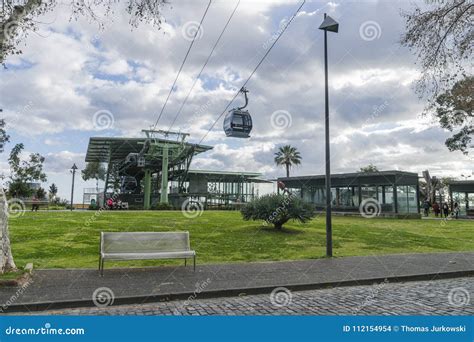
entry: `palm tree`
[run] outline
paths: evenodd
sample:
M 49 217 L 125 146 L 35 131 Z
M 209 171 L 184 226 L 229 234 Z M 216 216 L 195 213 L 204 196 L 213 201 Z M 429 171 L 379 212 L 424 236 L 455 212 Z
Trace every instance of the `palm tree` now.
M 289 177 L 290 175 L 290 167 L 301 164 L 301 157 L 300 153 L 296 148 L 289 145 L 284 145 L 286 146 L 279 147 L 278 153 L 276 151 L 274 160 L 277 166 L 281 166 L 279 165 L 284 165 L 286 169 L 286 176 Z

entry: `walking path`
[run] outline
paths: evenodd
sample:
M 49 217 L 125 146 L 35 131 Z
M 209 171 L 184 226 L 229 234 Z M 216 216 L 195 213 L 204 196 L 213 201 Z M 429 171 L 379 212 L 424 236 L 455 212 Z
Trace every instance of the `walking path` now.
M 414 280 L 448 278 L 474 275 L 474 253 L 459 253 L 406 254 L 354 257 L 278 262 L 260 262 L 256 263 L 197 265 L 196 272 L 190 267 L 178 266 L 106 269 L 103 277 L 99 277 L 98 270 L 92 269 L 37 270 L 33 273 L 33 280 L 25 289 L 11 288 L 0 288 L 0 306 L 5 311 L 26 311 L 91 306 L 98 300 L 106 301 L 112 297 L 115 304 L 131 304 L 197 297 L 204 298 L 247 294 L 270 293 L 274 288 L 282 286 L 293 291 L 342 286 L 370 284 L 387 280 L 391 282 Z

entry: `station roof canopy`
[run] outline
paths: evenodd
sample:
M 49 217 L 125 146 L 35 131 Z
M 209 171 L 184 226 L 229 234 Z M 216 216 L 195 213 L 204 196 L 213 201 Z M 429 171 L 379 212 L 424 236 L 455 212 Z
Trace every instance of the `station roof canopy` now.
M 106 163 L 110 160 L 118 160 L 125 159 L 129 153 L 138 153 L 142 148 L 147 138 L 135 138 L 113 137 L 91 137 L 89 141 L 86 157 L 86 162 L 102 162 Z M 188 143 L 183 143 L 195 153 L 200 153 L 212 149 L 212 146 L 203 145 Z M 170 145 L 179 145 L 182 143 L 176 140 L 158 139 L 153 139 L 159 143 L 167 143 Z
M 448 184 L 450 191 L 455 192 L 463 192 L 474 193 L 474 180 L 459 180 L 457 181 L 453 180 L 448 182 Z
M 363 185 L 391 185 L 395 184 L 400 185 L 418 185 L 418 174 L 414 173 L 395 170 L 391 171 L 362 172 L 335 174 L 331 174 L 331 186 L 334 187 Z M 278 181 L 282 181 L 289 188 L 297 188 L 304 185 L 311 186 L 324 186 L 325 182 L 325 175 L 308 175 L 310 176 L 288 177 L 278 178 Z
M 191 177 L 201 177 L 205 179 L 209 182 L 234 182 L 247 181 L 255 183 L 268 183 L 269 181 L 258 178 L 262 176 L 262 173 L 250 172 L 222 171 L 198 170 L 189 170 L 187 173 L 187 181 Z

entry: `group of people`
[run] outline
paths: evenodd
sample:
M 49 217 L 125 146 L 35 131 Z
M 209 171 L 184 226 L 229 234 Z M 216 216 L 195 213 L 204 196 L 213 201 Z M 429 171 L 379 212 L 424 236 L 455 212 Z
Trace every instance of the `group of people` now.
M 457 219 L 459 215 L 460 207 L 459 209 L 459 205 L 456 201 L 453 205 L 453 209 L 451 212 L 449 206 L 447 202 L 443 202 L 440 206 L 435 200 L 432 205 L 427 199 L 423 204 L 424 214 L 427 218 L 428 214 L 429 216 L 430 208 L 432 208 L 435 215 L 435 217 L 442 217 L 447 218 L 450 214 Z
M 108 198 L 106 202 L 107 209 L 112 210 L 123 209 L 122 201 L 120 200 L 116 200 L 113 198 Z

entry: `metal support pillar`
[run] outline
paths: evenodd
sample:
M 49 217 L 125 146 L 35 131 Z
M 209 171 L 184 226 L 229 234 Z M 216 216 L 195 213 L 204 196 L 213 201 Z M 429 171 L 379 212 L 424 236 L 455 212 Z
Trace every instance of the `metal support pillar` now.
M 168 203 L 168 159 L 169 161 L 168 145 L 165 144 L 163 147 L 162 165 L 161 180 L 160 202 L 161 203 Z
M 146 169 L 145 171 L 144 182 L 144 208 L 145 210 L 149 210 L 151 206 L 151 171 L 150 169 Z

